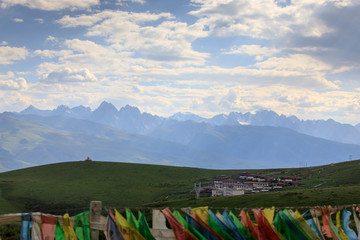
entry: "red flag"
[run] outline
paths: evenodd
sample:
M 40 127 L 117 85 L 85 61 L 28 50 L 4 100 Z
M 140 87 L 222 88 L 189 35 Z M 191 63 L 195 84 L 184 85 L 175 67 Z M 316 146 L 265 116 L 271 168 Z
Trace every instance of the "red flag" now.
M 250 230 L 250 231 L 258 240 L 262 240 L 262 238 L 259 231 L 258 227 L 251 221 L 250 217 L 246 214 L 244 210 L 242 210 L 239 216 L 241 217 L 241 222 L 246 228 Z
M 331 222 L 330 224 L 331 219 L 330 210 L 328 207 L 325 207 L 321 208 L 321 209 L 323 224 L 322 229 L 323 233 L 326 237 L 331 238 L 335 240 L 339 240 L 339 239 L 336 234 L 331 227 Z
M 259 232 L 263 240 L 281 240 L 279 237 L 274 231 L 270 224 L 262 213 L 263 212 L 259 209 L 252 209 L 252 210 L 254 213 L 255 218 L 258 225 Z
M 194 240 L 194 239 L 190 234 L 186 232 L 185 228 L 176 218 L 168 208 L 161 210 L 169 222 L 174 232 L 175 236 L 176 239 L 179 240 Z
M 42 224 L 41 229 L 41 238 L 44 240 L 54 240 L 55 238 L 55 233 L 56 223 L 57 217 L 53 216 L 49 216 L 41 215 Z

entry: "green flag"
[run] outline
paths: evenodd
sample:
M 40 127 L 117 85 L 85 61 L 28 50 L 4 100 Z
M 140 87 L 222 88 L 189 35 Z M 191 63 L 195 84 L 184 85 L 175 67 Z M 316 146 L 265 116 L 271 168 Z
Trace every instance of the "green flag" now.
M 305 238 L 311 240 L 315 240 L 318 238 L 313 238 L 309 236 L 309 232 L 308 232 L 302 228 L 296 220 L 292 215 L 290 211 L 288 209 L 284 209 L 283 212 L 288 218 L 292 223 L 295 227 L 296 226 L 298 230 L 302 233 Z M 311 229 L 310 227 L 311 232 L 314 232 Z M 317 237 L 316 235 L 315 237 Z
M 65 238 L 63 230 L 58 219 L 56 221 L 55 236 L 55 240 L 65 240 Z
M 137 230 L 139 230 L 139 225 L 138 221 L 132 212 L 132 211 L 127 208 L 125 210 L 126 214 L 126 218 L 129 223 Z
M 233 214 L 230 210 L 229 215 L 233 220 L 233 221 L 240 231 L 246 238 L 248 240 L 256 240 L 256 239 L 252 233 L 248 230 L 234 214 Z
M 74 221 L 74 225 L 76 236 L 77 236 L 79 240 L 91 240 L 90 218 L 90 210 L 83 212 L 76 215 Z
M 273 224 L 278 232 L 286 239 L 291 240 L 311 240 L 306 236 L 302 233 L 302 232 L 289 218 L 284 212 L 280 210 L 276 215 L 274 219 Z
M 173 214 L 184 227 L 186 228 L 195 236 L 200 240 L 207 240 L 207 238 L 205 237 L 198 231 L 192 226 L 181 216 L 180 212 L 175 210 L 174 212 L 173 210 Z
M 138 210 L 138 218 L 139 216 L 138 223 L 138 230 L 146 240 L 156 240 L 153 236 L 151 232 L 145 217 L 140 210 L 139 212 Z
M 234 240 L 226 231 L 219 226 L 213 217 L 209 215 L 209 224 L 208 224 L 210 228 L 211 228 L 225 240 Z

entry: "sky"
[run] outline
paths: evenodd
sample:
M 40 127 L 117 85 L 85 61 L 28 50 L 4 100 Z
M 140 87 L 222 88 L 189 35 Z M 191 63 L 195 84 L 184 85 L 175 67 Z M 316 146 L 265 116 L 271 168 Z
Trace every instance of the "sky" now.
M 31 105 L 41 109 L 53 109 L 60 105 L 72 107 L 83 105 L 95 109 L 103 101 L 112 102 L 118 109 L 128 104 L 137 107 L 142 111 L 162 116 L 169 116 L 178 112 L 191 112 L 204 117 L 210 117 L 220 113 L 239 112 L 253 112 L 259 110 L 271 110 L 288 116 L 295 115 L 301 119 L 333 119 L 343 123 L 360 124 L 360 27 L 360 1 L 352 0 L 150 0 L 0 0 L 0 111 L 20 111 Z

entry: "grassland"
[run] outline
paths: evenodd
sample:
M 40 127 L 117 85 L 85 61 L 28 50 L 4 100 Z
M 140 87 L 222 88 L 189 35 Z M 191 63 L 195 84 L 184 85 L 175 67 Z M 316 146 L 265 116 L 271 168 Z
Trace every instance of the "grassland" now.
M 39 211 L 58 214 L 62 214 L 66 211 L 70 213 L 77 213 L 88 208 L 90 200 L 101 200 L 104 206 L 120 208 L 127 207 L 133 208 L 138 207 L 162 207 L 167 206 L 172 207 L 207 206 L 219 208 L 241 208 L 245 207 L 292 206 L 339 205 L 345 204 L 360 203 L 360 197 L 357 193 L 360 189 L 360 160 L 316 167 L 289 169 L 241 170 L 215 170 L 140 164 L 105 162 L 71 162 L 47 165 L 0 173 L 0 213 Z M 228 176 L 241 173 L 245 171 L 277 177 L 287 175 L 304 177 L 301 186 L 282 191 L 232 197 L 203 198 L 196 200 L 188 192 L 192 189 L 195 182 L 210 182 L 217 176 L 224 174 Z M 324 184 L 317 188 L 311 188 L 322 183 Z

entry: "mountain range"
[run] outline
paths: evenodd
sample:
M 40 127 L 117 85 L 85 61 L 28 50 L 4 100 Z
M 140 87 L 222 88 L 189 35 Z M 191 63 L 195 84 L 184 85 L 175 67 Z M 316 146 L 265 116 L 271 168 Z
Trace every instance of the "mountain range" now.
M 226 125 L 237 126 L 242 125 L 263 126 L 282 127 L 290 129 L 303 134 L 343 143 L 355 144 L 360 145 L 360 123 L 354 126 L 349 124 L 342 124 L 331 119 L 325 120 L 301 120 L 295 116 L 278 115 L 275 111 L 261 110 L 254 113 L 249 113 L 231 112 L 228 114 L 220 114 L 210 118 L 204 118 L 192 113 L 177 113 L 167 118 L 161 117 L 147 113 L 141 113 L 138 108 L 127 105 L 118 110 L 113 104 L 104 101 L 93 111 L 88 107 L 80 106 L 72 108 L 62 105 L 53 110 L 41 110 L 31 106 L 20 112 L 20 114 L 29 114 L 43 116 L 62 116 L 80 119 L 85 119 L 91 121 L 116 127 L 137 134 L 148 135 L 156 128 L 160 126 L 169 120 L 175 120 L 180 122 L 189 120 L 198 123 L 202 122 L 217 126 Z
M 88 156 L 95 160 L 104 161 L 136 162 L 141 163 L 210 168 L 261 168 L 309 166 L 360 158 L 360 125 L 341 124 L 332 120 L 300 120 L 294 116 L 287 117 L 271 111 L 259 111 L 255 113 L 233 113 L 218 115 L 208 119 L 189 113 L 179 113 L 167 118 L 140 112 L 138 108 L 128 105 L 118 110 L 112 103 L 102 102 L 98 108 L 92 111 L 89 107 L 80 106 L 72 108 L 62 105 L 53 110 L 41 110 L 31 106 L 18 113 L 11 113 L 7 112 L 0 114 L 0 167 L 2 171 L 49 163 L 79 160 L 84 159 Z

